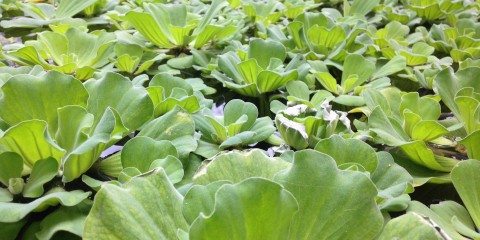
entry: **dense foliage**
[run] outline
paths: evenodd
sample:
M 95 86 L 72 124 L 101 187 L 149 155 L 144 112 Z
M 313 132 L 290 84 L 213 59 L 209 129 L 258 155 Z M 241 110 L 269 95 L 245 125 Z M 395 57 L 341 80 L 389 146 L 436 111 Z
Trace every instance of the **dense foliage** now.
M 226 239 L 251 240 L 302 239 L 480 239 L 480 1 L 468 0 L 174 0 L 0 0 L 0 240 L 21 239 Z

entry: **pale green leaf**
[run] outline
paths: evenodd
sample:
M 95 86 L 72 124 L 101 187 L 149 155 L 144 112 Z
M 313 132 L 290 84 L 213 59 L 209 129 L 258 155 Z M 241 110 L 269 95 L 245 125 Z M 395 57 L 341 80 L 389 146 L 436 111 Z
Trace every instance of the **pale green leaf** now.
M 176 148 L 172 144 L 171 142 L 165 140 L 161 140 L 157 141 L 148 137 L 140 136 L 132 139 L 127 142 L 122 150 L 121 154 L 121 158 L 122 164 L 124 168 L 131 167 L 135 167 L 143 173 L 149 171 L 151 165 L 155 160 L 160 159 L 166 158 L 168 156 L 172 156 L 176 157 L 178 156 Z
M 24 187 L 23 192 L 23 196 L 29 198 L 35 198 L 39 197 L 44 194 L 44 189 L 43 185 L 47 183 L 55 177 L 58 173 L 59 165 L 57 161 L 53 158 L 46 158 L 48 159 L 43 159 L 36 162 L 33 167 L 27 182 Z
M 0 181 L 3 185 L 8 186 L 9 179 L 12 178 L 19 178 L 22 176 L 23 166 L 23 161 L 22 156 L 14 152 L 4 152 L 0 154 Z
M 70 192 L 60 191 L 49 193 L 40 198 L 28 203 L 4 203 L 0 202 L 0 211 L 3 213 L 0 216 L 0 222 L 7 223 L 11 223 L 16 222 L 24 218 L 28 214 L 33 211 L 37 212 L 42 211 L 51 206 L 55 206 L 59 204 L 66 206 L 74 206 L 78 204 L 89 196 L 91 192 L 84 192 L 80 190 L 76 190 Z
M 299 211 L 295 216 L 291 227 L 288 239 L 370 239 L 375 237 L 381 230 L 383 226 L 383 218 L 378 207 L 375 202 L 377 191 L 375 186 L 364 173 L 342 170 L 337 168 L 334 160 L 327 155 L 311 150 L 303 150 L 295 153 L 293 165 L 275 176 L 275 181 L 280 183 L 293 194 L 299 205 Z
M 160 168 L 141 176 L 134 177 L 122 187 L 112 184 L 106 184 L 102 188 L 96 195 L 93 207 L 86 220 L 83 238 L 87 240 L 92 239 L 136 239 L 140 240 L 177 239 L 177 228 L 188 232 L 188 226 L 182 214 L 182 205 L 183 197 L 179 194 L 170 181 L 163 170 Z
M 255 149 L 249 152 L 241 152 L 235 151 L 229 152 L 215 156 L 212 160 L 197 173 L 194 178 L 194 183 L 205 185 L 217 181 L 225 180 L 233 183 L 237 183 L 251 177 L 262 177 L 268 179 L 272 179 L 275 174 L 281 170 L 286 168 L 289 164 L 282 160 L 268 157 L 260 149 Z
M 288 235 L 289 227 L 293 217 L 298 210 L 298 206 L 294 197 L 280 185 L 265 179 L 259 178 L 251 178 L 234 185 L 227 184 L 222 186 L 215 195 L 215 206 L 212 214 L 207 216 L 201 214 L 192 224 L 189 234 L 191 240 L 200 239 L 229 239 L 233 240 L 268 239 L 287 239 Z
M 53 71 L 42 77 L 37 77 L 29 75 L 18 75 L 13 77 L 6 83 L 2 86 L 3 98 L 0 99 L 0 117 L 10 125 L 14 125 L 22 121 L 30 120 L 34 119 L 43 120 L 48 124 L 48 130 L 51 135 L 54 135 L 57 129 L 58 119 L 57 109 L 69 105 L 73 105 L 86 106 L 88 94 L 81 82 L 69 76 Z
M 51 157 L 55 159 L 59 162 L 65 153 L 65 151 L 58 146 L 51 138 L 48 133 L 46 122 L 38 120 L 31 120 L 22 122 L 10 128 L 0 140 L 0 144 L 10 151 L 14 152 L 22 156 L 23 159 L 26 166 L 32 168 L 37 161 Z M 35 145 L 35 148 L 30 147 Z

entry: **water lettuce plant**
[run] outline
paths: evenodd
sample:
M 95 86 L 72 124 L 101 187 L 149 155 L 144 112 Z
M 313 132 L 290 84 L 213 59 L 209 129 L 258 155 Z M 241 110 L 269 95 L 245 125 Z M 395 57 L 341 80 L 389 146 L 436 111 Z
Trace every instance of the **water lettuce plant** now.
M 262 117 L 258 118 L 258 109 L 254 104 L 245 102 L 241 100 L 235 99 L 225 104 L 223 111 L 223 116 L 217 116 L 208 109 L 194 116 L 195 119 L 196 127 L 202 135 L 201 141 L 202 141 L 216 145 L 217 146 L 208 146 L 209 149 L 216 148 L 220 150 L 235 147 L 245 146 L 257 143 L 265 140 L 271 136 L 275 130 L 272 120 L 268 117 Z M 210 152 L 207 156 L 212 156 Z M 205 148 L 209 145 L 205 144 Z
M 95 71 L 109 63 L 109 59 L 113 54 L 113 49 L 116 39 L 114 34 L 101 30 L 89 33 L 78 28 L 69 28 L 61 32 L 49 31 L 42 32 L 38 36 L 38 40 L 29 41 L 25 42 L 25 46 L 7 54 L 14 61 L 23 65 L 40 65 L 45 69 L 58 71 L 71 74 L 74 73 L 77 78 L 85 80 L 93 76 Z
M 253 239 L 347 239 L 358 240 L 424 239 L 447 240 L 480 239 L 480 89 L 479 30 L 480 2 L 471 0 L 190 0 L 30 0 L 26 1 L 0 0 L 0 239 L 113 239 L 117 240 L 144 239 Z
M 201 48 L 210 41 L 222 41 L 226 40 L 234 34 L 237 30 L 232 23 L 218 23 L 216 24 L 212 22 L 220 10 L 228 4 L 224 1 L 213 1 L 206 11 L 205 15 L 201 16 L 188 12 L 188 6 L 183 4 L 158 4 L 148 3 L 144 4 L 145 12 L 140 12 L 134 11 L 128 12 L 125 16 L 126 20 L 146 38 L 160 48 L 186 47 L 190 44 L 195 48 Z
M 0 22 L 1 28 L 36 28 L 50 25 L 51 26 L 57 26 L 61 25 L 65 26 L 86 25 L 86 21 L 81 18 L 71 18 L 84 10 L 87 16 L 93 14 L 96 8 L 103 4 L 104 5 L 106 1 L 102 0 L 101 1 L 95 0 L 78 1 L 72 0 L 63 0 L 57 5 L 50 3 L 35 3 L 35 1 L 19 2 L 15 2 L 15 8 L 23 12 L 23 15 L 12 19 L 3 19 Z
M 262 94 L 274 91 L 285 86 L 289 81 L 297 80 L 299 74 L 297 68 L 300 63 L 297 61 L 292 61 L 286 66 L 283 62 L 287 59 L 286 49 L 281 43 L 271 40 L 253 39 L 249 44 L 247 52 L 240 49 L 236 51 L 230 51 L 218 57 L 218 70 L 212 71 L 212 76 L 221 82 L 227 87 L 243 95 L 253 97 L 257 97 Z

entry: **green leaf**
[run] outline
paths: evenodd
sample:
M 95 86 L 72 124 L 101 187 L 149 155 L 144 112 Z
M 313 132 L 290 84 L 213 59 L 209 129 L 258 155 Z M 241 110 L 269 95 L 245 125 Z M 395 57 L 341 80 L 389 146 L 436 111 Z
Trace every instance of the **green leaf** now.
M 258 64 L 256 60 L 252 58 L 252 59 L 247 60 L 239 63 L 236 66 L 238 73 L 242 75 L 241 76 L 243 80 L 246 84 L 253 84 L 257 82 L 257 78 L 259 73 L 262 69 Z
M 349 54 L 345 59 L 343 67 L 342 80 L 342 87 L 345 81 L 352 75 L 358 75 L 357 86 L 358 86 L 365 82 L 372 76 L 375 71 L 375 63 L 368 60 L 362 56 L 357 54 Z
M 23 166 L 23 161 L 22 156 L 14 152 L 4 152 L 0 154 L 0 181 L 3 185 L 8 186 L 8 183 L 10 178 L 19 178 L 22 176 Z
M 168 156 L 172 156 L 177 157 L 178 155 L 176 148 L 172 144 L 171 142 L 164 140 L 157 141 L 153 139 L 148 137 L 140 136 L 141 137 L 136 137 L 128 141 L 124 146 L 121 153 L 121 158 L 122 164 L 124 168 L 131 167 L 135 167 L 143 173 L 147 172 L 150 168 L 151 164 L 157 159 L 162 159 Z
M 232 183 L 228 181 L 217 181 L 208 184 L 204 186 L 202 185 L 194 185 L 187 193 L 184 198 L 182 211 L 185 218 L 189 224 L 192 224 L 194 221 L 201 213 L 206 216 L 211 215 L 214 209 L 215 201 L 215 195 L 219 188 L 226 184 Z
M 480 233 L 476 232 L 474 223 L 469 213 L 465 207 L 453 201 L 444 201 L 437 204 L 430 205 L 431 210 L 444 220 L 449 224 L 451 224 L 454 229 L 459 233 L 467 237 L 471 237 L 473 239 L 480 237 Z
M 459 142 L 467 149 L 468 158 L 469 157 L 473 159 L 480 159 L 480 147 L 479 149 L 478 144 L 480 141 L 480 130 L 474 132 L 463 139 Z
M 377 187 L 379 191 L 379 196 L 386 197 L 392 197 L 398 196 L 404 193 L 407 187 L 407 185 L 413 182 L 413 178 L 405 169 L 394 162 L 392 155 L 387 152 L 378 152 L 377 155 L 379 160 L 377 169 L 372 173 L 371 178 Z
M 431 205 L 431 209 L 421 203 L 416 201 L 412 201 L 409 206 L 406 212 L 413 212 L 424 216 L 429 219 L 429 221 L 435 224 L 448 236 L 453 239 L 465 239 L 465 237 L 458 233 L 453 225 L 452 226 L 451 216 L 447 218 L 444 218 L 445 216 L 443 212 L 437 213 L 439 210 L 434 211 L 436 205 Z M 440 205 L 444 205 L 447 202 L 442 202 L 437 205 L 440 207 Z M 456 204 L 459 206 L 461 205 Z
M 412 134 L 412 139 L 414 140 L 431 141 L 436 139 L 448 133 L 449 133 L 448 129 L 436 121 L 420 121 L 413 127 Z
M 413 187 L 420 186 L 428 182 L 435 183 L 450 183 L 451 181 L 449 172 L 445 172 L 439 171 L 434 170 L 416 163 L 409 158 L 400 148 L 391 152 L 394 157 L 396 163 L 408 171 L 413 178 Z
M 393 219 L 388 222 L 385 227 L 378 239 L 381 240 L 401 239 L 418 240 L 443 240 L 444 238 L 441 232 L 436 229 L 436 223 L 427 217 L 425 217 L 413 212 L 401 216 Z
M 326 72 L 319 72 L 315 74 L 316 78 L 325 89 L 336 94 L 339 94 L 337 86 L 337 82 L 336 80 L 330 73 Z
M 133 167 L 128 167 L 122 169 L 117 178 L 120 183 L 124 183 L 128 182 L 134 177 L 138 176 L 142 174 L 137 168 Z
M 425 142 L 420 140 L 409 142 L 402 145 L 400 147 L 403 151 L 410 159 L 416 163 L 434 170 L 440 171 L 449 172 L 453 166 L 445 165 L 438 161 L 437 160 L 432 150 L 428 148 Z
M 179 56 L 175 58 L 169 59 L 167 62 L 168 66 L 169 66 L 176 69 L 187 69 L 192 67 L 193 63 L 193 56 L 189 55 L 185 56 Z
M 22 122 L 14 126 L 5 132 L 4 136 L 0 140 L 0 144 L 10 151 L 14 152 L 22 156 L 25 165 L 32 168 L 37 161 L 51 157 L 55 159 L 59 162 L 65 153 L 66 152 L 54 143 L 47 131 L 47 123 L 39 120 L 31 120 Z M 32 146 L 36 146 L 33 149 Z
M 68 192 L 60 191 L 49 193 L 29 203 L 21 204 L 23 203 L 4 203 L 0 202 L 0 211 L 3 213 L 0 217 L 0 222 L 7 223 L 11 223 L 16 222 L 24 218 L 28 214 L 33 211 L 36 212 L 44 211 L 46 209 L 51 206 L 55 206 L 59 204 L 66 206 L 74 206 L 80 203 L 90 195 L 90 192 L 85 192 L 78 190 Z
M 199 33 L 204 31 L 204 29 L 209 27 L 211 25 L 208 25 L 216 15 L 220 12 L 222 8 L 226 7 L 228 4 L 227 2 L 220 0 L 213 0 L 210 5 L 208 9 L 200 23 L 199 23 L 197 28 L 195 29 L 193 33 L 194 35 L 199 34 Z
M 178 108 L 175 109 L 152 121 L 145 125 L 139 133 L 138 136 L 146 136 L 156 140 L 169 140 L 176 148 L 181 159 L 185 159 L 190 152 L 194 151 L 197 147 L 197 143 L 193 136 L 195 129 L 194 121 L 191 116 Z
M 198 146 L 194 153 L 201 156 L 205 158 L 210 158 L 214 156 L 221 151 L 218 145 L 204 141 L 200 140 L 198 140 Z
M 257 119 L 258 115 L 258 111 L 256 106 L 254 104 L 237 99 L 235 99 L 230 101 L 225 105 L 224 110 L 224 126 L 228 126 L 234 123 L 243 115 L 247 116 L 246 122 L 242 125 L 241 129 L 246 130 L 250 129 Z
M 153 104 L 146 90 L 142 87 L 134 86 L 128 78 L 116 73 L 108 73 L 102 78 L 97 80 L 93 79 L 85 83 L 85 86 L 90 96 L 88 101 L 87 110 L 95 116 L 95 122 L 94 126 L 98 124 L 100 118 L 109 106 L 114 109 L 120 114 L 121 120 L 123 125 L 130 130 L 136 130 L 151 118 L 153 114 Z
M 35 198 L 39 197 L 44 194 L 44 190 L 43 185 L 47 183 L 51 180 L 57 175 L 59 167 L 58 161 L 51 157 L 49 158 L 40 160 L 36 162 L 33 167 L 27 182 L 24 187 L 23 192 L 23 196 L 29 198 Z
M 288 82 L 292 81 L 297 80 L 298 76 L 298 71 L 294 70 L 287 72 L 282 73 L 278 73 L 271 71 L 266 70 L 268 71 L 263 71 L 259 73 L 257 81 L 257 87 L 260 93 L 264 93 L 271 92 L 285 86 Z
M 68 152 L 70 152 L 81 143 L 87 140 L 88 136 L 85 132 L 91 127 L 94 121 L 94 118 L 92 114 L 89 114 L 85 108 L 77 105 L 70 105 L 58 109 L 58 128 L 55 137 L 56 142 L 64 149 Z
M 376 7 L 379 5 L 380 1 L 381 0 L 354 0 L 352 4 L 349 9 L 348 13 L 350 16 L 355 15 L 360 16 L 364 16 L 366 15 Z
M 255 59 L 260 67 L 266 70 L 272 59 L 279 59 L 282 63 L 286 58 L 286 50 L 284 46 L 280 43 L 272 40 L 255 39 L 250 41 L 248 53 L 248 57 Z
M 304 82 L 300 81 L 292 81 L 288 83 L 287 82 L 286 89 L 290 96 L 303 100 L 308 101 L 310 100 L 310 91 L 308 87 Z
M 177 157 L 170 155 L 162 159 L 158 159 L 154 161 L 150 167 L 150 169 L 159 168 L 163 168 L 171 182 L 174 184 L 178 183 L 183 180 L 184 175 L 184 171 L 182 163 Z
M 420 116 L 424 120 L 437 120 L 441 113 L 440 104 L 436 101 L 431 98 L 427 97 L 420 97 L 417 92 L 410 92 L 405 94 L 401 98 L 400 109 L 400 113 L 404 113 L 407 109 L 416 114 Z
M 360 140 L 356 139 L 345 139 L 338 135 L 334 135 L 329 138 L 321 140 L 315 145 L 315 150 L 328 155 L 333 158 L 336 162 L 339 167 L 344 164 L 353 163 L 360 164 L 366 170 L 373 173 L 377 167 L 378 162 L 377 155 L 374 149 L 364 142 Z
M 213 117 L 207 116 L 204 117 L 207 119 L 212 131 L 206 131 L 207 135 L 209 132 L 214 137 L 212 137 L 216 142 L 220 143 L 224 141 L 228 138 L 228 132 L 226 127 L 220 123 L 219 122 L 218 120 Z M 246 116 L 247 115 L 243 115 L 242 116 L 245 120 Z
M 91 203 L 88 204 L 84 202 L 72 207 L 62 207 L 50 214 L 41 221 L 40 225 L 41 231 L 37 232 L 36 236 L 40 240 L 47 240 L 52 238 L 56 234 L 63 231 L 71 233 L 81 237 L 83 233 L 84 223 L 91 206 Z
M 478 184 L 480 180 L 480 176 L 477 174 L 480 170 L 480 160 L 468 160 L 460 162 L 456 167 L 454 167 L 451 173 L 452 177 L 452 181 L 457 191 L 465 205 L 478 229 L 480 226 L 480 210 L 478 207 L 480 203 L 480 188 Z
M 278 184 L 262 178 L 251 178 L 234 185 L 227 184 L 222 186 L 215 195 L 215 207 L 212 214 L 207 216 L 201 215 L 193 222 L 189 233 L 190 239 L 227 239 L 238 240 L 261 239 L 287 239 L 290 224 L 298 208 L 295 198 Z
M 41 42 L 48 52 L 52 60 L 57 64 L 62 66 L 72 62 L 68 57 L 68 40 L 65 35 L 57 32 L 46 31 L 38 34 L 38 40 Z M 79 29 L 75 31 L 80 31 Z
M 468 134 L 472 133 L 477 130 L 480 130 L 480 97 L 476 96 L 479 93 L 475 93 L 473 88 L 464 88 L 458 91 L 454 100 L 458 108 L 460 115 L 457 116 L 464 124 L 465 129 Z
M 113 109 L 107 108 L 103 115 L 95 126 L 90 129 L 90 136 L 84 141 L 79 143 L 72 151 L 68 153 L 64 160 L 63 177 L 63 181 L 68 182 L 72 181 L 77 178 L 87 171 L 100 156 L 100 155 L 107 145 L 112 140 L 118 140 L 121 138 L 116 135 L 116 131 L 124 132 L 125 130 L 123 126 L 119 127 L 119 116 Z
M 281 159 L 271 158 L 265 155 L 262 150 L 255 149 L 249 152 L 242 152 L 234 151 L 221 154 L 216 156 L 202 169 L 198 172 L 194 178 L 194 183 L 205 185 L 217 181 L 225 180 L 233 183 L 237 183 L 251 177 L 261 177 L 267 179 L 273 179 L 274 175 L 281 170 L 286 168 L 289 164 Z
M 379 105 L 373 109 L 368 119 L 368 123 L 370 130 L 374 132 L 378 137 L 380 141 L 391 146 L 396 146 L 401 145 L 408 141 L 409 141 L 409 137 L 403 130 L 400 124 L 393 119 L 388 118 L 385 113 Z
M 372 79 L 377 79 L 388 76 L 401 71 L 405 69 L 406 67 L 406 61 L 405 57 L 401 56 L 396 56 L 393 58 L 379 69 L 375 71 L 375 72 L 372 77 Z
M 274 180 L 280 183 L 293 194 L 299 205 L 299 211 L 295 216 L 291 227 L 288 239 L 370 239 L 375 237 L 381 230 L 383 226 L 383 217 L 374 199 L 378 195 L 375 186 L 365 174 L 358 172 L 339 170 L 336 166 L 334 159 L 324 154 L 311 150 L 303 150 L 295 153 L 293 166 L 277 174 Z
M 174 46 L 170 41 L 166 34 L 151 15 L 147 13 L 141 12 L 130 11 L 125 15 L 125 19 L 132 24 L 139 33 L 140 33 L 151 42 L 159 47 L 164 48 L 170 48 Z
M 182 202 L 183 198 L 176 190 L 168 178 L 163 170 L 159 168 L 144 175 L 133 178 L 122 187 L 112 184 L 107 184 L 96 194 L 94 204 L 86 220 L 83 238 L 87 240 L 93 239 L 177 239 L 177 228 L 187 232 L 188 226 L 182 214 Z M 117 220 L 122 218 L 122 222 Z
M 243 144 L 252 144 L 260 142 L 268 139 L 275 131 L 276 130 L 273 124 L 273 121 L 268 117 L 260 117 L 262 118 L 258 118 L 249 130 L 255 133 L 250 139 L 251 140 L 244 141 Z
M 344 29 L 340 26 L 336 26 L 330 29 L 323 26 L 315 25 L 308 29 L 307 33 L 309 41 L 314 45 L 320 47 L 324 47 L 332 49 L 338 44 L 345 40 L 346 36 Z
M 69 105 L 73 105 L 86 106 L 88 94 L 81 82 L 69 76 L 56 72 L 52 71 L 41 77 L 37 77 L 30 75 L 20 75 L 14 76 L 6 83 L 2 86 L 3 98 L 0 99 L 0 116 L 8 125 L 14 125 L 23 121 L 35 119 L 46 121 L 49 133 L 53 136 L 57 130 L 58 118 L 57 109 Z
M 26 47 L 21 48 L 14 52 L 11 52 L 9 55 L 12 59 L 13 60 L 23 65 L 39 65 L 43 67 L 44 68 L 50 69 L 50 67 L 48 63 L 43 59 L 35 48 L 34 46 L 24 46 Z
M 86 8 L 94 4 L 97 0 L 87 0 L 83 1 L 69 0 L 62 0 L 58 6 L 55 12 L 55 18 L 61 19 L 64 18 L 69 18 L 80 12 Z
M 165 97 L 168 97 L 173 95 L 175 89 L 181 89 L 185 91 L 187 96 L 188 95 L 192 95 L 193 93 L 193 89 L 191 85 L 185 80 L 181 78 L 172 76 L 168 74 L 164 73 L 160 73 L 160 74 L 155 75 L 152 79 L 149 84 L 150 87 L 154 87 L 159 86 L 163 88 L 164 93 Z

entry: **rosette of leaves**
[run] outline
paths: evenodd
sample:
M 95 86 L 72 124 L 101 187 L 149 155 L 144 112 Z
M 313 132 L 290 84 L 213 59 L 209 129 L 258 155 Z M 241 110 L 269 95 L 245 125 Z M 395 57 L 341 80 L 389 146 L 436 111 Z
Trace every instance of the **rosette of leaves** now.
M 291 20 L 306 12 L 319 6 L 320 4 L 314 2 L 316 1 L 307 0 L 287 0 L 283 2 L 283 11 L 282 9 L 283 14 L 286 18 Z
M 271 92 L 283 87 L 289 82 L 297 79 L 299 75 L 297 69 L 299 61 L 291 61 L 289 65 L 284 65 L 284 62 L 287 57 L 286 50 L 281 43 L 271 40 L 253 39 L 249 44 L 248 50 L 244 51 L 240 49 L 236 51 L 230 51 L 218 57 L 218 70 L 212 71 L 211 75 L 222 83 L 227 87 L 240 94 L 252 97 L 258 97 L 265 93 Z
M 2 181 L 0 208 L 3 214 L 0 220 L 2 231 L 7 222 L 10 230 L 7 239 L 14 238 L 23 225 L 30 225 L 35 218 L 31 219 L 33 212 L 41 212 L 47 210 L 49 206 L 64 205 L 40 221 L 40 228 L 29 230 L 40 239 L 48 239 L 61 229 L 78 236 L 82 235 L 83 222 L 90 206 L 85 200 L 91 193 L 80 190 L 66 191 L 63 187 L 77 179 L 90 168 L 99 157 L 103 150 L 137 129 L 152 117 L 153 105 L 144 88 L 133 86 L 130 80 L 113 73 L 108 74 L 101 78 L 83 83 L 70 76 L 52 71 L 38 77 L 24 74 L 12 76 L 1 88 L 3 96 L 0 100 L 2 124 L 4 133 L 0 139 L 1 157 L 0 164 Z M 75 224 L 64 223 L 73 219 Z M 87 205 L 78 205 L 82 202 Z M 45 89 L 49 90 L 47 95 Z
M 182 108 L 189 113 L 194 113 L 205 107 L 210 107 L 212 103 L 212 100 L 206 99 L 201 92 L 210 93 L 210 89 L 205 85 L 201 79 L 184 79 L 163 73 L 154 76 L 150 82 L 147 90 L 151 99 L 152 99 L 154 106 L 154 116 L 160 116 L 170 111 L 177 106 Z
M 412 10 L 416 12 L 417 16 L 421 17 L 423 20 L 431 22 L 436 20 L 445 18 L 450 15 L 458 13 L 465 10 L 464 4 L 464 0 L 408 0 L 407 3 Z
M 224 41 L 230 38 L 237 32 L 237 27 L 228 21 L 215 20 L 223 8 L 229 4 L 225 1 L 219 0 L 214 0 L 210 5 L 206 5 L 206 9 L 201 10 L 206 12 L 202 16 L 197 14 L 190 9 L 184 4 L 158 4 L 148 3 L 144 4 L 144 12 L 130 11 L 125 15 L 125 19 L 141 34 L 148 40 L 158 47 L 163 48 L 185 48 L 189 46 L 198 49 L 212 42 Z
M 109 59 L 113 54 L 113 50 L 116 39 L 115 35 L 102 30 L 94 31 L 89 33 L 77 28 L 70 28 L 64 32 L 46 31 L 38 34 L 38 39 L 26 42 L 24 47 L 6 54 L 14 61 L 23 65 L 39 65 L 48 70 L 54 70 L 65 73 L 74 74 L 78 79 L 85 80 L 93 76 L 94 72 L 100 69 L 109 63 Z
M 463 126 L 463 131 L 458 137 L 463 138 L 458 142 L 463 145 L 466 149 L 468 157 L 475 159 L 480 159 L 480 150 L 477 145 L 480 141 L 480 85 L 478 84 L 477 77 L 480 72 L 480 68 L 476 67 L 470 67 L 458 71 L 454 74 L 452 69 L 446 69 L 440 72 L 435 79 L 434 85 L 436 90 L 441 97 L 443 103 L 450 109 L 460 125 Z
M 327 138 L 334 134 L 345 133 L 351 133 L 350 125 L 350 121 L 347 117 L 347 113 L 333 110 L 328 98 L 321 103 L 313 108 L 303 104 L 294 105 L 286 108 L 276 113 L 275 124 L 282 138 L 288 146 L 298 150 L 304 149 L 309 147 L 313 148 L 321 139 Z
M 306 12 L 300 15 L 287 25 L 288 34 L 291 38 L 291 40 L 284 35 L 280 38 L 284 40 L 287 46 L 295 51 L 306 53 L 307 58 L 312 60 L 319 59 L 326 59 L 336 61 L 342 61 L 348 53 L 356 52 L 361 53 L 365 51 L 367 44 L 357 42 L 356 38 L 366 31 L 367 24 L 364 22 L 358 22 L 354 27 L 341 21 L 342 14 L 333 10 L 336 14 L 331 14 Z
M 455 62 L 460 62 L 466 60 L 467 58 L 478 59 L 480 56 L 479 48 L 480 44 L 480 25 L 476 22 L 470 19 L 459 19 L 453 27 L 445 24 L 433 25 L 428 32 L 425 28 L 421 30 L 426 38 L 428 43 L 434 47 L 438 51 L 449 54 Z
M 441 113 L 441 109 L 438 101 L 428 96 L 420 97 L 418 93 L 414 92 L 405 93 L 393 88 L 389 88 L 382 91 L 369 89 L 363 93 L 367 107 L 364 112 L 368 115 L 368 123 L 367 128 L 372 134 L 373 140 L 378 143 L 394 147 L 398 147 L 408 158 L 416 164 L 440 172 L 450 172 L 453 167 L 459 161 L 446 154 L 449 151 L 441 151 L 442 148 L 451 148 L 455 144 L 450 140 L 444 137 L 452 131 L 459 129 L 459 125 L 454 125 L 447 127 L 441 124 L 438 120 Z
M 273 0 L 261 1 L 251 1 L 253 0 L 239 1 L 237 0 L 241 6 L 244 13 L 251 22 L 259 24 L 263 27 L 267 27 L 268 25 L 273 24 L 279 21 L 282 16 L 281 10 L 283 6 L 281 2 Z
M 144 88 L 133 85 L 130 80 L 114 73 L 110 73 L 99 79 L 93 79 L 82 84 L 79 80 L 57 72 L 52 71 L 41 77 L 36 77 L 28 75 L 17 75 L 9 79 L 6 84 L 2 87 L 3 97 L 0 101 L 2 108 L 0 112 L 1 117 L 8 127 L 0 140 L 0 144 L 5 151 L 12 151 L 22 156 L 26 167 L 24 172 L 29 173 L 28 169 L 33 167 L 36 161 L 50 157 L 56 159 L 63 170 L 62 176 L 65 183 L 72 181 L 88 170 L 99 157 L 102 151 L 129 133 L 138 129 L 146 122 L 151 119 L 153 111 L 153 104 Z M 42 94 L 43 89 L 49 89 L 49 95 Z M 37 146 L 34 150 L 28 146 Z M 23 109 L 20 111 L 14 109 Z
M 280 159 L 270 158 L 259 150 L 253 150 L 249 152 L 232 152 L 219 155 L 198 172 L 194 180 L 194 185 L 185 196 L 180 195 L 163 169 L 159 168 L 142 176 L 135 177 L 122 186 L 111 184 L 104 185 L 98 193 L 92 211 L 85 222 L 84 239 L 107 239 L 110 233 L 120 234 L 126 238 L 156 239 L 164 237 L 170 239 L 180 238 L 201 239 L 298 239 L 349 239 L 358 237 L 368 239 L 373 238 L 380 233 L 384 221 L 379 208 L 375 201 L 377 190 L 376 186 L 366 174 L 356 171 L 338 169 L 333 158 L 325 154 L 311 150 L 305 150 L 295 153 L 293 164 Z M 124 216 L 120 222 L 112 221 L 120 216 Z M 338 221 L 352 223 L 337 225 Z M 142 223 L 141 219 L 152 219 Z
M 287 109 L 289 107 L 297 105 L 303 105 L 303 107 L 300 107 L 299 110 L 306 107 L 318 110 L 322 110 L 321 105 L 326 100 L 330 101 L 335 98 L 331 93 L 325 90 L 316 90 L 314 91 L 310 90 L 307 84 L 301 81 L 292 81 L 287 84 L 285 89 L 287 94 L 282 95 L 281 98 L 275 99 L 270 102 L 270 110 L 276 114 Z M 283 100 L 287 100 L 285 104 Z
M 359 96 L 364 89 L 377 89 L 379 90 L 390 86 L 391 85 L 389 76 L 404 70 L 406 67 L 406 59 L 402 56 L 397 56 L 388 61 L 381 60 L 376 62 L 374 62 L 358 54 L 350 54 L 345 59 L 340 69 L 342 73 L 340 84 L 338 84 L 336 80 L 324 65 L 315 64 L 312 72 L 322 87 L 337 96 L 333 101 L 348 106 L 360 106 L 364 104 L 363 98 Z
M 414 24 L 418 23 L 422 20 L 421 19 L 417 17 L 415 12 L 406 6 L 400 3 L 399 5 L 399 0 L 386 0 L 381 6 L 381 12 L 385 17 L 387 19 L 391 22 L 396 21 L 401 23 L 402 24 L 410 26 Z
M 152 51 L 147 50 L 143 49 L 140 45 L 133 43 L 117 43 L 114 47 L 115 56 L 116 56 L 114 64 L 118 71 L 123 72 L 134 75 L 138 75 L 146 71 L 154 64 L 158 61 L 164 60 L 167 56 L 166 54 L 159 54 Z
M 427 43 L 419 41 L 422 39 L 421 33 L 414 33 L 409 35 L 410 28 L 396 21 L 388 23 L 384 28 L 378 29 L 375 33 L 371 34 L 375 44 L 370 46 L 369 52 L 375 53 L 379 51 L 388 59 L 392 59 L 396 56 L 402 56 L 406 58 L 406 62 L 408 66 L 416 66 L 425 64 L 429 62 L 435 49 Z
M 92 13 L 92 8 L 94 9 L 105 0 L 91 0 L 79 1 L 73 0 L 60 0 L 58 6 L 50 3 L 38 3 L 33 1 L 21 2 L 16 2 L 17 7 L 23 12 L 23 15 L 9 20 L 1 20 L 0 25 L 4 28 L 36 28 L 50 25 L 51 27 L 63 25 L 64 26 L 86 26 L 87 22 L 81 18 L 72 18 L 77 14 L 85 10 L 86 15 Z
M 223 109 L 223 116 L 217 116 L 209 109 L 205 109 L 198 114 L 194 115 L 196 129 L 200 131 L 201 135 L 199 148 L 196 152 L 203 156 L 210 157 L 222 150 L 233 147 L 243 147 L 260 142 L 264 141 L 274 133 L 275 129 L 273 122 L 269 117 L 262 117 L 258 118 L 258 109 L 254 104 L 237 99 L 228 102 Z

